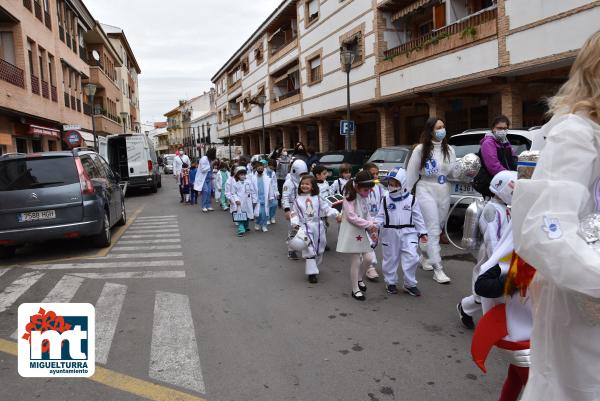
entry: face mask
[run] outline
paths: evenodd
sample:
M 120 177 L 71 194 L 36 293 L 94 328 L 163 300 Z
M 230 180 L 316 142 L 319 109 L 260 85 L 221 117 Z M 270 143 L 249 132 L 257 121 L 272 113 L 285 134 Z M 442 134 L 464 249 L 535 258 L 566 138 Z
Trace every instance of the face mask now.
M 264 171 L 265 170 L 257 170 L 257 173 L 258 175 L 262 175 Z
M 507 130 L 497 130 L 492 132 L 495 138 L 498 142 L 502 143 L 506 142 L 507 138 Z
M 441 142 L 446 136 L 446 131 L 443 127 L 442 129 L 436 130 L 435 131 L 435 137 L 437 141 Z
M 389 192 L 391 194 L 399 194 L 401 192 L 402 188 L 400 187 L 392 186 L 388 186 Z
M 288 152 L 287 154 L 287 151 L 283 151 L 282 154 L 282 156 L 287 156 Z
M 358 192 L 361 197 L 366 198 L 369 196 L 370 190 L 363 190 Z

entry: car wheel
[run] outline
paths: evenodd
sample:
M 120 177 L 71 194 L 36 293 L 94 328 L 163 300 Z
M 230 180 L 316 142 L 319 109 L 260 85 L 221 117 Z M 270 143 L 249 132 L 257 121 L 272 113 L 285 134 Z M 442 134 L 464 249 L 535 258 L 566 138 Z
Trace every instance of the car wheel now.
M 121 217 L 119 221 L 117 223 L 118 226 L 124 226 L 127 222 L 127 216 L 126 211 L 125 204 L 124 200 L 122 200 L 121 205 Z
M 14 257 L 16 251 L 16 247 L 12 246 L 9 246 L 5 247 L 0 247 L 0 259 L 6 259 Z
M 96 247 L 103 248 L 107 247 L 111 245 L 111 230 L 109 216 L 107 212 L 105 212 L 103 218 L 103 224 L 100 233 L 94 236 L 93 239 L 94 244 Z
M 151 188 L 151 192 L 153 193 L 157 193 L 158 189 L 157 190 L 157 185 L 156 180 L 153 180 L 153 182 Z
M 158 178 L 158 182 L 157 187 L 160 188 L 162 187 L 162 178 L 159 174 Z

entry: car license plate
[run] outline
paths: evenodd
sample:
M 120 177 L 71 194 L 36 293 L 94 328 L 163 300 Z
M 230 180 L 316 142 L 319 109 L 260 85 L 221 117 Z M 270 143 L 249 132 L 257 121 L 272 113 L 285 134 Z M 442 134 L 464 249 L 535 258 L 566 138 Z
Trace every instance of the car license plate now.
M 458 193 L 472 193 L 474 192 L 473 188 L 471 184 L 463 183 L 458 183 L 456 184 L 455 185 L 455 192 Z
M 17 214 L 18 222 L 25 222 L 43 220 L 56 219 L 56 214 L 55 210 L 44 210 L 46 211 L 29 212 L 21 213 Z

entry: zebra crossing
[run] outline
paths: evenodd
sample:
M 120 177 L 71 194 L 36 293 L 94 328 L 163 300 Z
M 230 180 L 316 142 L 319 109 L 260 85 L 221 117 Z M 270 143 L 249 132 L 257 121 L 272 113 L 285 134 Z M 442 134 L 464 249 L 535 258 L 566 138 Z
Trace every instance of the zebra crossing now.
M 179 227 L 175 216 L 140 216 L 131 224 L 106 256 L 67 263 L 46 263 L 15 266 L 0 270 L 0 313 L 16 309 L 21 302 L 88 302 L 96 306 L 96 363 L 109 366 L 112 359 L 124 356 L 110 354 L 120 323 L 126 321 L 122 316 L 125 303 L 138 295 L 129 291 L 129 280 L 144 279 L 186 279 L 186 270 L 176 270 L 185 266 L 183 258 Z M 149 354 L 147 372 L 152 379 L 199 393 L 205 393 L 205 389 L 190 302 L 188 295 L 156 290 L 152 292 L 153 302 L 144 302 L 152 318 L 152 335 L 148 347 Z M 44 278 L 54 279 L 61 275 L 56 283 L 44 296 L 35 291 Z M 87 289 L 93 285 L 102 287 L 96 299 L 88 299 Z M 10 337 L 16 341 L 18 331 L 14 331 Z M 9 275 L 13 281 L 8 283 Z

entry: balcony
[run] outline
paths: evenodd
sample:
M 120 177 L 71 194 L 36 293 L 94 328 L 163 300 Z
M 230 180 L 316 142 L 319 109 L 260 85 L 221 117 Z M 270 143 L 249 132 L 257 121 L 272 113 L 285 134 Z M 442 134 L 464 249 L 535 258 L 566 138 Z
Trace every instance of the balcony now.
M 301 100 L 300 88 L 298 88 L 282 94 L 278 96 L 273 94 L 271 102 L 271 110 L 274 110 L 282 108 L 295 103 Z
M 43 22 L 43 18 L 42 7 L 38 0 L 34 0 L 34 9 L 36 18 Z
M 32 92 L 35 94 L 39 95 L 40 93 L 40 87 L 39 78 L 32 74 L 31 75 L 31 80 Z
M 298 41 L 296 36 L 280 47 L 275 48 L 271 48 L 270 52 L 269 63 L 272 64 L 284 57 L 287 54 L 298 46 Z
M 92 114 L 92 107 L 91 105 L 87 103 L 83 103 L 83 111 L 85 115 L 91 116 Z
M 54 102 L 58 102 L 57 89 L 57 87 L 53 85 L 51 85 L 51 92 L 50 90 L 51 96 L 51 100 Z
M 111 79 L 101 67 L 97 66 L 90 66 L 90 75 L 89 82 L 94 83 L 100 87 L 105 89 L 110 90 L 111 97 L 117 97 L 117 94 L 121 94 L 120 89 L 117 85 L 116 82 Z
M 106 115 L 104 115 L 105 111 L 100 114 L 96 114 L 95 119 L 96 130 L 99 132 L 103 132 L 111 134 L 118 134 L 122 133 L 123 129 L 122 125 L 118 122 L 110 118 Z
M 23 70 L 4 60 L 0 58 L 0 79 L 22 88 L 25 88 L 24 74 Z
M 49 91 L 49 85 L 47 81 L 41 80 L 41 84 L 42 94 L 43 97 L 49 99 L 50 96 Z
M 470 43 L 497 35 L 497 8 L 495 7 L 482 10 L 441 28 L 415 38 L 383 52 L 384 59 L 377 67 L 379 72 L 387 71 L 461 47 Z

